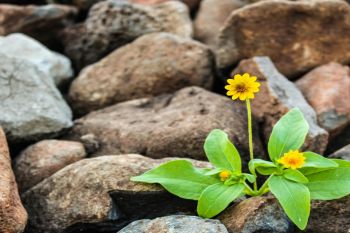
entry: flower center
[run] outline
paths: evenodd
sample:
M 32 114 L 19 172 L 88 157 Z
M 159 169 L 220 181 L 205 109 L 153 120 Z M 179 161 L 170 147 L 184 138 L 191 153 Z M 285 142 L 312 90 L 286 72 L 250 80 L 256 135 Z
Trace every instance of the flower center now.
M 278 161 L 278 163 L 282 164 L 283 166 L 287 168 L 296 169 L 300 168 L 304 165 L 305 161 L 305 158 L 302 153 L 297 150 L 293 151 L 289 151 L 289 152 L 284 154 Z
M 224 171 L 223 171 L 219 173 L 219 178 L 220 176 L 221 181 L 225 181 L 226 180 L 230 177 L 231 174 L 232 173 L 226 170 Z
M 247 91 L 247 89 L 246 85 L 242 84 L 238 84 L 236 87 L 236 91 L 240 93 L 243 93 Z

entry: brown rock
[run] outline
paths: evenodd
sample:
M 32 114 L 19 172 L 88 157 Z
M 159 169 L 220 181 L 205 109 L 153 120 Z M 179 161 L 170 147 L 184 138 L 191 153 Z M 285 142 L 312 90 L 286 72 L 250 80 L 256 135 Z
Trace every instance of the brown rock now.
M 64 167 L 79 160 L 83 159 L 86 155 L 84 147 L 81 143 L 72 141 L 54 140 L 44 140 L 30 146 L 26 149 L 15 159 L 14 171 L 18 183 L 19 189 L 23 192 L 32 187 Z
M 197 42 L 166 33 L 154 33 L 142 37 L 130 44 L 118 49 L 103 59 L 99 62 L 92 65 L 83 70 L 71 86 L 69 93 L 69 98 L 72 106 L 76 113 L 80 115 L 120 102 L 133 99 L 158 95 L 164 93 L 172 92 L 187 86 L 195 85 L 204 87 L 209 89 L 211 87 L 214 73 L 214 58 L 208 48 Z
M 304 149 L 322 153 L 325 151 L 328 141 L 328 133 L 317 125 L 316 114 L 310 105 L 306 101 L 301 93 L 295 85 L 278 72 L 274 65 L 268 57 L 256 57 L 244 60 L 240 62 L 238 66 L 233 72 L 233 74 L 242 73 L 246 72 L 258 77 L 258 80 L 261 84 L 260 91 L 252 102 L 252 112 L 263 125 L 265 140 L 266 143 L 270 136 L 273 127 L 278 120 L 291 109 L 297 107 L 302 111 L 310 127 L 309 132 L 304 145 Z
M 81 160 L 64 168 L 23 194 L 23 200 L 29 214 L 29 223 L 28 228 L 29 232 L 44 233 L 73 232 L 79 232 L 83 230 L 94 232 L 115 232 L 122 228 L 128 221 L 147 217 L 151 218 L 181 212 L 194 212 L 196 202 L 180 199 L 170 194 L 158 185 L 152 185 L 141 183 L 131 182 L 129 178 L 140 174 L 168 160 L 154 160 L 140 155 L 130 154 L 117 156 L 103 156 L 95 158 Z M 196 167 L 209 167 L 208 163 L 204 162 L 192 161 Z
M 64 33 L 65 52 L 73 61 L 78 69 L 90 64 L 96 62 L 103 57 L 117 48 L 126 44 L 143 35 L 154 32 L 167 32 L 188 38 L 192 36 L 192 26 L 187 7 L 183 3 L 176 1 L 170 1 L 165 3 L 149 6 L 137 4 L 132 4 L 125 1 L 116 1 L 108 0 L 96 4 L 90 9 L 88 17 L 84 23 L 66 29 Z
M 331 158 L 337 158 L 350 161 L 350 144 L 346 146 L 345 146 L 342 148 L 336 151 L 329 156 Z
M 8 147 L 6 137 L 2 129 L 0 127 L 0 192 L 0 232 L 5 233 L 18 233 L 23 232 L 26 225 L 27 219 L 27 212 L 23 207 L 18 193 L 17 186 L 13 172 L 11 166 L 11 161 Z
M 240 9 L 234 12 L 226 22 L 219 35 L 219 40 L 217 44 L 217 60 L 219 68 L 224 68 L 233 65 L 242 59 L 260 55 L 269 56 L 276 65 L 277 69 L 283 74 L 290 78 L 292 78 L 317 66 L 332 61 L 336 61 L 340 63 L 350 63 L 350 5 L 344 1 L 334 0 L 298 1 L 272 0 L 270 1 L 263 1 Z
M 254 197 L 244 200 L 239 203 L 228 208 L 217 217 L 226 227 L 230 233 L 249 233 L 262 232 L 285 233 L 289 233 L 293 232 L 293 226 L 286 215 L 276 199 L 272 198 L 264 197 Z
M 337 63 L 329 63 L 329 64 L 318 67 L 308 73 L 296 82 L 297 87 L 299 88 L 307 100 L 316 112 L 319 125 L 325 129 L 333 136 L 341 132 L 346 126 L 350 124 L 350 68 Z
M 160 158 L 165 156 L 186 157 L 197 159 L 205 159 L 203 148 L 204 141 L 210 131 L 216 128 L 221 129 L 227 132 L 234 143 L 243 156 L 248 155 L 248 140 L 246 124 L 246 111 L 244 106 L 225 97 L 218 95 L 197 87 L 188 87 L 174 93 L 153 98 L 135 100 L 122 103 L 91 113 L 84 117 L 76 120 L 75 125 L 72 130 L 66 138 L 78 140 L 83 136 L 92 133 L 100 146 L 93 154 L 96 155 L 130 153 L 138 153 L 156 158 Z M 256 153 L 260 155 L 264 154 L 257 134 L 255 138 Z

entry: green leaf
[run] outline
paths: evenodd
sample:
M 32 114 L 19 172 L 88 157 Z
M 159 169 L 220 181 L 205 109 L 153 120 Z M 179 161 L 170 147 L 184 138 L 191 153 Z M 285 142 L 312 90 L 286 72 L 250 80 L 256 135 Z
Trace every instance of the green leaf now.
M 250 183 L 254 183 L 256 181 L 256 177 L 254 175 L 246 173 L 242 173 L 242 174 Z
M 313 152 L 304 152 L 303 154 L 306 159 L 305 160 L 305 165 L 304 163 L 303 167 L 308 167 L 325 168 L 331 168 L 338 167 L 338 164 L 335 162 L 320 155 Z
M 286 214 L 299 229 L 303 230 L 306 228 L 310 211 L 310 193 L 308 189 L 305 185 L 288 180 L 281 176 L 274 176 L 270 178 L 269 183 L 268 183 L 270 190 L 279 201 Z
M 254 159 L 250 161 L 248 165 L 249 167 L 250 172 L 254 174 L 255 172 L 253 171 L 257 170 L 260 174 L 265 175 L 269 175 L 277 171 L 278 170 L 277 166 L 273 163 L 269 161 L 267 161 L 260 159 Z
M 186 160 L 175 160 L 163 164 L 139 176 L 133 177 L 130 179 L 133 181 L 149 183 L 159 183 L 167 190 L 171 193 L 185 199 L 198 200 L 202 192 L 210 185 L 220 182 L 220 180 L 210 176 L 206 176 L 198 169 L 194 168 L 190 162 Z
M 338 159 L 330 159 L 333 161 L 337 163 L 338 165 L 338 167 L 350 167 L 350 161 Z
M 300 171 L 291 169 L 288 169 L 284 170 L 283 176 L 287 179 L 300 183 L 307 183 L 308 181 L 308 180 Z
M 298 170 L 300 171 L 306 176 L 316 173 L 318 173 L 320 172 L 334 169 L 334 167 L 319 168 L 313 167 L 304 167 Z M 336 163 L 338 167 L 338 168 L 345 167 L 350 167 L 350 162 L 348 161 L 343 160 L 339 159 L 327 159 Z
M 227 134 L 221 130 L 217 129 L 213 129 L 208 136 L 205 141 L 204 148 L 206 155 L 208 159 L 215 167 L 219 168 L 223 168 L 232 171 L 236 171 L 241 172 L 241 159 L 239 153 L 235 147 L 230 141 Z
M 215 216 L 225 209 L 229 204 L 241 195 L 244 189 L 244 185 L 240 183 L 235 184 L 231 186 L 227 186 L 221 183 L 217 183 L 206 188 L 199 198 L 197 209 L 198 215 L 205 218 L 211 218 Z
M 218 168 L 213 168 L 215 169 L 211 169 L 205 172 L 204 174 L 209 176 L 218 174 L 219 173 L 224 170 L 226 169 Z
M 268 144 L 268 151 L 271 161 L 275 161 L 280 158 L 283 154 L 292 150 L 296 150 L 300 148 L 303 144 L 306 136 L 308 132 L 309 126 L 303 116 L 302 112 L 298 108 L 294 108 L 286 114 L 277 122 L 273 128 Z
M 342 167 L 338 168 L 335 168 L 308 175 L 309 182 L 307 185 L 310 191 L 312 199 L 323 200 L 330 200 L 340 198 L 350 194 L 350 167 Z

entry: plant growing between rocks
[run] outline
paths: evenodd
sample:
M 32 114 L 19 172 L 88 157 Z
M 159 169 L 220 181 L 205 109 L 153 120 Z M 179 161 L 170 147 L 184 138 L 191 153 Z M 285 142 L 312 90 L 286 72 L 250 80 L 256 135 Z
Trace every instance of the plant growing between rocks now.
M 328 200 L 337 199 L 350 194 L 350 162 L 338 159 L 329 159 L 313 152 L 300 150 L 305 140 L 309 127 L 301 111 L 297 108 L 293 109 L 283 116 L 275 125 L 270 136 L 267 149 L 270 161 L 254 158 L 252 138 L 252 123 L 250 101 L 259 90 L 260 84 L 256 82 L 257 78 L 246 73 L 242 75 L 236 74 L 233 79 L 228 79 L 228 85 L 224 86 L 228 90 L 227 95 L 231 96 L 233 100 L 245 101 L 247 107 L 250 160 L 248 166 L 250 173 L 243 173 L 240 155 L 233 143 L 228 139 L 228 135 L 220 129 L 214 129 L 208 136 L 204 145 L 206 156 L 215 168 L 196 168 L 188 160 L 176 160 L 165 163 L 139 176 L 131 177 L 131 181 L 150 183 L 158 183 L 171 193 L 185 199 L 198 200 L 197 211 L 199 216 L 206 218 L 211 218 L 217 215 L 236 199 L 244 195 L 253 196 L 260 196 L 270 192 L 276 197 L 287 215 L 296 226 L 302 230 L 306 228 L 310 212 L 310 200 Z M 259 188 L 257 182 L 258 175 L 267 176 L 266 180 Z

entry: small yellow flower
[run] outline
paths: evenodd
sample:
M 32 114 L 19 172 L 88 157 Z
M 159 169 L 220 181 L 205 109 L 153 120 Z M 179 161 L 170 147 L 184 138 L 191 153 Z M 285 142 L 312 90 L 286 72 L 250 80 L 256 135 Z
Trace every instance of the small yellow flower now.
M 304 165 L 305 161 L 305 158 L 303 154 L 297 150 L 292 151 L 292 150 L 287 153 L 284 154 L 277 162 L 283 165 L 287 168 L 296 169 L 300 168 Z
M 225 181 L 226 180 L 230 177 L 231 173 L 230 171 L 225 170 L 219 173 L 219 178 L 220 176 L 221 181 Z
M 254 93 L 260 92 L 259 91 L 260 83 L 256 81 L 258 77 L 254 76 L 250 76 L 247 72 L 242 75 L 238 74 L 234 75 L 233 79 L 228 79 L 227 81 L 229 85 L 224 86 L 227 91 L 228 89 L 227 95 L 232 97 L 233 100 L 239 99 L 243 101 L 247 99 L 253 99 L 254 97 Z

